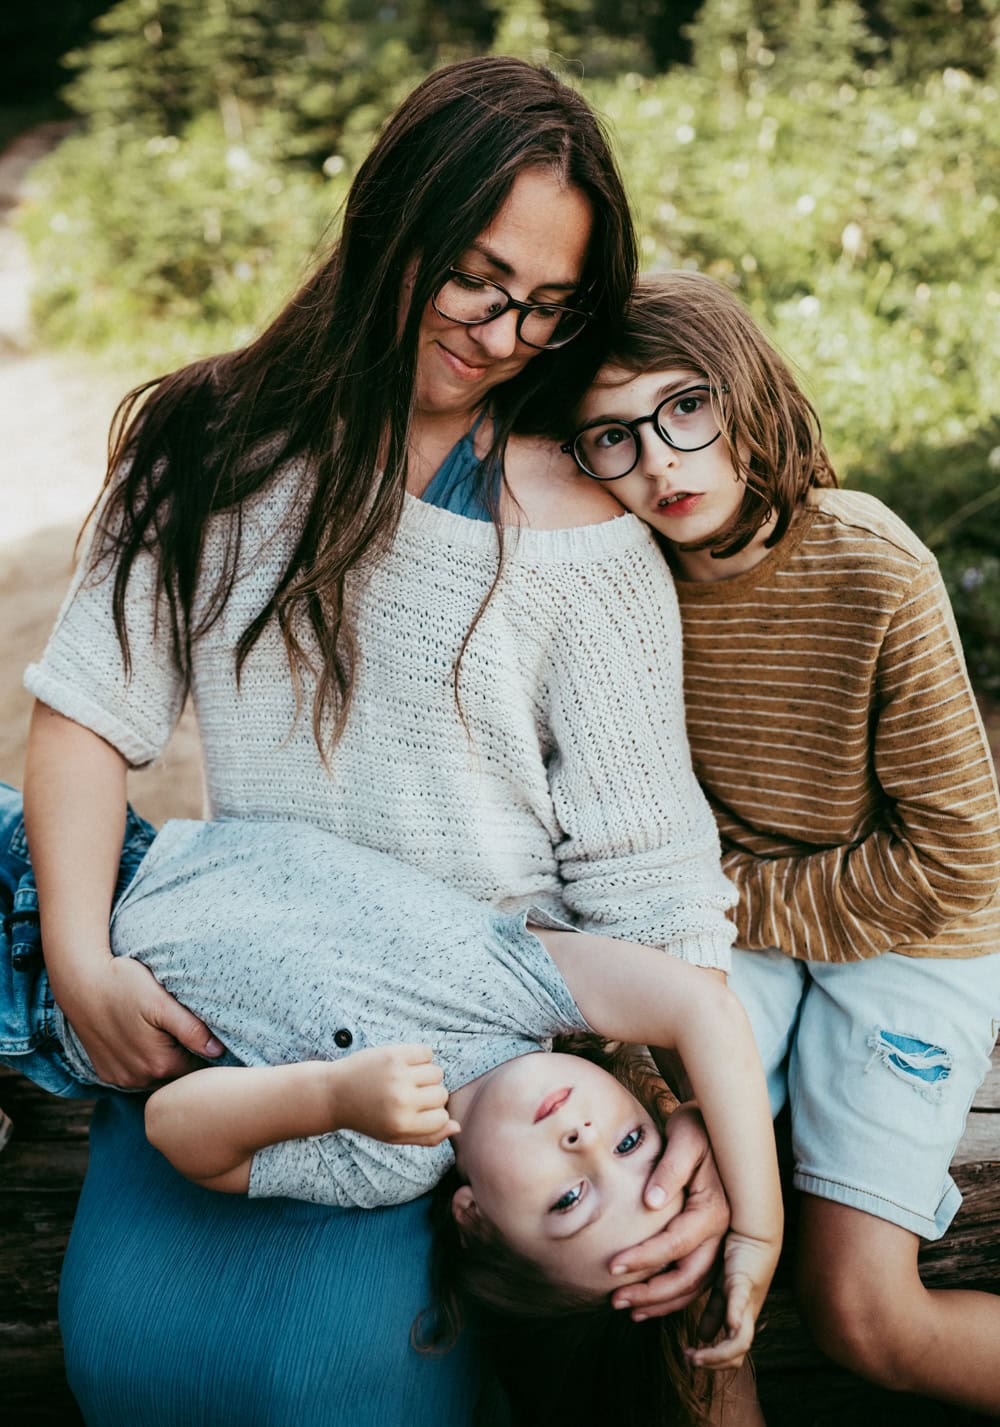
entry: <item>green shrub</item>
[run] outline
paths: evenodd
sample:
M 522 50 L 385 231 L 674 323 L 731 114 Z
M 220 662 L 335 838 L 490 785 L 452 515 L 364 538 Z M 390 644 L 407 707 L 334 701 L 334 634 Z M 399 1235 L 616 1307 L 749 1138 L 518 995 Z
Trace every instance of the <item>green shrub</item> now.
M 950 446 L 914 447 L 901 451 L 880 453 L 879 461 L 858 470 L 855 484 L 874 493 L 896 511 L 937 554 L 962 636 L 971 676 L 979 690 L 1000 698 L 1000 451 L 1000 419 L 991 420 L 969 438 Z
M 246 341 L 281 304 L 300 279 L 343 198 L 344 186 L 278 163 L 266 130 L 258 129 L 244 145 L 227 142 L 218 118 L 207 116 L 188 127 L 183 137 L 117 138 L 104 132 L 71 138 L 38 168 L 21 221 L 33 251 L 36 269 L 35 314 L 46 339 L 127 351 L 147 368 Z

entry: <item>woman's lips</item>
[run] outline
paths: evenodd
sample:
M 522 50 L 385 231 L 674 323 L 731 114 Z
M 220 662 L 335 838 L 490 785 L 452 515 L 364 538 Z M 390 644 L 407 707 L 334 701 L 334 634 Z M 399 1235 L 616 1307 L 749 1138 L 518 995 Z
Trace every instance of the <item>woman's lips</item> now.
M 537 1123 L 548 1117 L 568 1099 L 572 1092 L 572 1087 L 563 1087 L 548 1094 L 539 1105 L 534 1117 L 533 1123 Z
M 656 516 L 674 518 L 686 515 L 692 512 L 702 497 L 702 493 L 689 493 L 674 501 L 664 504 L 659 501 L 653 507 Z
M 484 365 L 475 365 L 466 361 L 439 343 L 439 349 L 448 368 L 459 380 L 470 382 L 479 380 L 489 368 Z

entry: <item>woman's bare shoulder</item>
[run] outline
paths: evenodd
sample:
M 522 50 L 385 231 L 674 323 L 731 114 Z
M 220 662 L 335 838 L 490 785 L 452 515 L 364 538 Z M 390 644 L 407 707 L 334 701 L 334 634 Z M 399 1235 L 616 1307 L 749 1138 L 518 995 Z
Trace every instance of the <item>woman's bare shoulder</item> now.
M 571 458 L 561 452 L 557 442 L 545 438 L 513 435 L 508 442 L 505 458 L 505 472 L 511 506 L 504 513 L 505 523 L 526 525 L 538 529 L 557 529 L 601 523 L 623 514 L 623 509 L 606 489 L 580 474 Z

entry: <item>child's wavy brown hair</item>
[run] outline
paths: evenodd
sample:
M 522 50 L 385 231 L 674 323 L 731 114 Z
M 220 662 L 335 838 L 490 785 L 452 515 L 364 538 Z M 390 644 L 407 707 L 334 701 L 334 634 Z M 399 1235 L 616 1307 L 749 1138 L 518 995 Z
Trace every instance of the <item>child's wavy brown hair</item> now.
M 732 521 L 705 539 L 680 547 L 686 550 L 710 549 L 714 558 L 727 558 L 743 549 L 773 512 L 776 522 L 765 543 L 770 547 L 780 540 L 808 487 L 836 487 L 838 479 L 823 443 L 819 418 L 787 365 L 740 302 L 720 283 L 702 273 L 680 270 L 639 278 L 626 310 L 623 326 L 605 362 L 634 376 L 671 368 L 687 368 L 703 376 L 711 389 L 713 406 L 733 464 L 747 485 L 743 501 Z
M 611 1309 L 609 1294 L 599 1298 L 548 1278 L 535 1262 L 514 1250 L 488 1222 L 458 1226 L 450 1202 L 461 1180 L 454 1169 L 436 1189 L 431 1203 L 433 1308 L 421 1315 L 413 1329 L 414 1346 L 426 1353 L 448 1352 L 464 1328 L 480 1337 L 509 1396 L 517 1426 L 578 1427 L 589 1422 L 614 1422 L 616 1427 L 642 1427 L 669 1422 L 672 1427 L 703 1427 L 710 1400 L 709 1374 L 694 1371 L 685 1360 L 684 1349 L 695 1337 L 693 1312 L 633 1323 L 627 1312 Z M 662 1132 L 676 1103 L 646 1054 L 634 1047 L 605 1043 L 591 1036 L 566 1036 L 553 1049 L 581 1055 L 614 1075 L 645 1108 Z

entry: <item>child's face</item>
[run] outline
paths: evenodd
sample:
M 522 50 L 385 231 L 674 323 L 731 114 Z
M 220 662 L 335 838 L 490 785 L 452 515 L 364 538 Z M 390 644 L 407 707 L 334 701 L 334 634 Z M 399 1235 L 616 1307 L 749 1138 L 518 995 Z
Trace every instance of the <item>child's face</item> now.
M 745 490 L 722 436 L 697 450 L 678 450 L 663 439 L 652 422 L 644 422 L 634 434 L 640 459 L 628 475 L 602 483 L 622 504 L 676 545 L 702 540 L 724 527 L 738 512 Z M 678 428 L 699 402 L 709 402 L 705 375 L 691 369 L 672 369 L 632 376 L 619 367 L 603 367 L 581 403 L 577 430 L 600 419 L 630 421 L 650 415 L 672 394 L 686 392 L 675 415 Z M 669 430 L 675 414 L 669 402 L 661 412 L 661 421 Z M 677 437 L 684 445 L 687 439 L 679 428 Z
M 459 1168 L 469 1182 L 456 1192 L 452 1207 L 459 1220 L 483 1215 L 513 1248 L 535 1261 L 554 1279 L 599 1295 L 649 1275 L 610 1276 L 609 1264 L 616 1255 L 658 1232 L 682 1209 L 683 1197 L 654 1211 L 644 1206 L 643 1189 L 663 1149 L 662 1136 L 641 1104 L 611 1075 L 580 1057 L 537 1052 L 505 1063 L 485 1081 L 463 1121 L 464 1129 L 457 1139 Z

